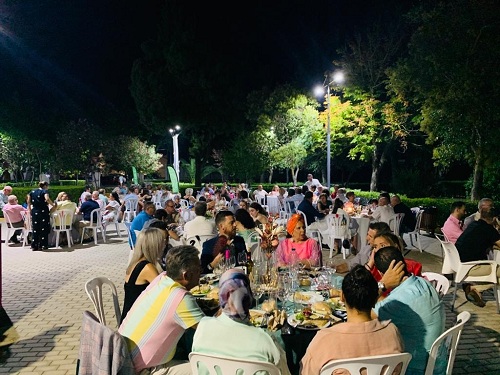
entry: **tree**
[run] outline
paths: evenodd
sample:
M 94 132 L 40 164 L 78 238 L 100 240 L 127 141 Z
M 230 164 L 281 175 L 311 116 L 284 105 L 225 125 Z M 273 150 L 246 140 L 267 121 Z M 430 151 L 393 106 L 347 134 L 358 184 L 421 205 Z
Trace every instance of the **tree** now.
M 131 170 L 134 166 L 139 174 L 150 174 L 156 172 L 162 165 L 159 160 L 163 156 L 156 152 L 156 145 L 150 145 L 146 142 L 141 141 L 140 138 L 121 135 L 114 142 L 115 151 L 119 151 L 110 158 L 108 153 L 108 159 L 113 167 L 118 170 Z
M 298 140 L 294 140 L 281 146 L 277 149 L 271 152 L 271 159 L 272 163 L 276 166 L 284 169 L 289 168 L 291 172 L 293 180 L 295 187 L 297 184 L 297 176 L 300 168 L 304 163 L 307 152 L 305 148 L 302 143 Z
M 480 198 L 482 188 L 484 171 L 495 157 L 500 137 L 497 126 L 500 122 L 500 112 L 498 106 L 500 102 L 500 71 L 497 66 L 500 59 L 500 12 L 497 2 L 488 2 L 477 0 L 459 0 L 454 2 L 443 2 L 428 10 L 418 8 L 411 14 L 415 27 L 409 47 L 409 56 L 401 60 L 395 68 L 390 71 L 390 87 L 404 103 L 414 103 L 420 107 L 420 112 L 412 119 L 429 135 L 428 142 L 434 146 L 434 159 L 436 165 L 445 167 L 455 160 L 465 160 L 474 168 L 472 185 L 470 196 L 473 201 Z

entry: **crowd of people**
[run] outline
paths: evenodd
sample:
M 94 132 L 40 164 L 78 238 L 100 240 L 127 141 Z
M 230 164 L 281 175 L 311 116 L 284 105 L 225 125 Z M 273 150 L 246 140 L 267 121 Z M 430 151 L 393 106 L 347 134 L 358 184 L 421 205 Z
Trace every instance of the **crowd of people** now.
M 200 283 L 200 275 L 213 273 L 227 255 L 236 257 L 249 253 L 248 240 L 257 233 L 256 229 L 274 220 L 265 209 L 267 196 L 277 196 L 283 210 L 287 207 L 290 215 L 286 218 L 286 238 L 280 238 L 276 248 L 277 266 L 286 268 L 298 261 L 304 269 L 322 262 L 322 250 L 318 241 L 307 236 L 307 226 L 321 225 L 327 215 L 351 215 L 358 212 L 355 194 L 336 186 L 330 194 L 312 175 L 308 175 L 307 182 L 300 188 L 286 190 L 276 185 L 268 194 L 260 184 L 253 192 L 244 184 L 234 188 L 225 184 L 219 188 L 206 184 L 198 193 L 188 188 L 183 196 L 164 191 L 160 195 L 149 186 L 128 188 L 124 183 L 111 192 L 84 190 L 77 205 L 62 191 L 54 202 L 50 199 L 47 183 L 43 182 L 27 196 L 27 209 L 18 204 L 11 187 L 6 186 L 2 192 L 3 212 L 8 214 L 14 227 L 20 228 L 26 214 L 30 215 L 33 227 L 32 250 L 43 250 L 49 247 L 50 213 L 61 209 L 74 211 L 76 228 L 80 230 L 91 220 L 91 215 L 98 210 L 104 224 L 125 219 L 126 200 L 137 200 L 137 208 L 130 222 L 130 260 L 124 274 L 125 295 L 119 332 L 125 338 L 137 374 L 191 374 L 190 363 L 175 356 L 179 341 L 189 331 L 193 337 L 191 351 L 270 362 L 278 366 L 282 374 L 289 374 L 286 355 L 281 346 L 263 330 L 250 324 L 250 311 L 254 298 L 249 277 L 240 269 L 230 268 L 221 275 L 218 288 L 219 314 L 214 317 L 207 317 L 189 291 Z M 442 301 L 434 286 L 422 276 L 422 264 L 404 257 L 405 244 L 401 236 L 415 227 L 415 217 L 411 209 L 402 202 L 399 196 L 383 193 L 369 206 L 365 215 L 371 220 L 366 237 L 347 244 L 357 249 L 354 255 L 335 265 L 338 273 L 345 274 L 340 297 L 346 307 L 347 321 L 319 331 L 309 345 L 300 365 L 301 374 L 318 374 L 323 366 L 331 360 L 385 354 L 408 352 L 413 355 L 406 374 L 424 374 L 430 346 L 445 329 L 445 315 Z M 493 201 L 485 197 L 479 203 L 477 212 L 467 217 L 464 202 L 452 203 L 450 216 L 442 228 L 443 234 L 456 245 L 462 261 L 486 259 L 493 246 L 500 246 L 500 240 Z M 480 294 L 471 284 L 465 284 L 464 291 L 468 299 L 479 306 L 485 306 Z M 397 235 L 391 230 L 390 223 L 395 213 L 405 214 Z M 202 243 L 201 251 L 184 240 L 199 236 L 213 237 Z M 182 210 L 191 211 L 194 216 L 184 223 Z M 478 265 L 470 272 L 479 275 L 487 271 Z M 164 195 L 160 206 L 153 200 Z M 14 243 L 19 233 L 15 232 L 10 239 Z M 438 361 L 436 373 L 444 370 Z M 203 367 L 198 373 L 208 373 Z

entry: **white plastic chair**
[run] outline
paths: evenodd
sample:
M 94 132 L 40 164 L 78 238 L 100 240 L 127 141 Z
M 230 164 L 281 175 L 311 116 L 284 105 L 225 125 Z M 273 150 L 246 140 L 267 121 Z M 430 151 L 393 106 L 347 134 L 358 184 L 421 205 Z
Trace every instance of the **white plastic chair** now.
M 496 274 L 497 269 L 500 265 L 494 261 L 482 260 L 477 261 L 461 262 L 458 251 L 453 243 L 448 241 L 445 241 L 441 235 L 435 234 L 435 237 L 440 241 L 444 254 L 444 258 L 442 268 L 442 274 L 454 274 L 454 291 L 451 309 L 453 312 L 458 285 L 464 282 L 469 283 L 490 283 L 494 285 L 494 293 L 497 309 L 497 313 L 500 313 L 499 294 L 500 293 L 498 279 Z M 469 271 L 476 265 L 488 265 L 492 268 L 488 275 L 478 276 L 474 276 L 468 275 Z
M 404 213 L 396 213 L 390 221 L 389 224 L 390 227 L 392 232 L 396 235 L 399 236 L 399 232 L 401 224 L 402 221 L 405 215 Z
M 106 226 L 103 226 L 105 234 L 107 235 L 107 233 L 112 225 L 116 226 L 115 227 L 115 230 L 119 237 L 121 238 L 121 233 L 119 219 L 119 212 L 116 212 L 116 213 L 111 221 L 107 221 Z
M 105 231 L 102 224 L 101 216 L 101 212 L 100 208 L 93 209 L 90 215 L 90 222 L 88 226 L 82 227 L 81 244 L 83 241 L 86 230 L 92 230 L 93 232 L 94 242 L 97 246 L 97 239 L 98 231 L 100 231 L 103 239 L 103 242 L 106 242 L 105 233 Z
M 155 203 L 155 208 L 158 209 L 163 208 L 163 203 L 162 198 L 163 192 L 160 190 L 156 192 L 152 198 L 152 202 Z
M 3 212 L 3 214 L 6 220 L 7 228 L 7 237 L 6 244 L 15 232 L 16 230 L 20 230 L 22 229 L 21 227 L 17 228 L 14 228 L 12 224 L 11 220 L 9 216 L 6 212 Z
M 220 374 L 225 375 L 234 375 L 238 374 L 243 375 L 253 375 L 257 372 L 263 372 L 269 375 L 280 375 L 280 370 L 275 364 L 267 362 L 250 360 L 246 359 L 229 357 L 203 353 L 191 352 L 189 355 L 189 360 L 191 367 L 192 374 L 199 374 L 198 369 L 200 364 L 204 365 L 210 375 L 216 375 Z
M 121 319 L 121 311 L 118 298 L 117 290 L 113 282 L 109 278 L 103 277 L 97 277 L 87 281 L 85 284 L 85 290 L 88 296 L 94 305 L 97 316 L 102 324 L 106 326 L 106 320 L 104 307 L 103 292 L 103 286 L 107 285 L 111 291 L 117 325 L 119 327 Z
M 416 214 L 416 223 L 415 228 L 411 231 L 407 233 L 409 237 L 410 241 L 412 247 L 416 248 L 421 252 L 423 251 L 423 247 L 422 247 L 420 239 L 421 237 L 420 230 L 420 226 L 423 212 L 424 211 L 419 209 L 419 210 Z M 417 247 L 413 242 L 413 237 L 415 237 L 415 240 L 417 244 Z
M 22 229 L 23 245 L 21 246 L 26 247 L 28 244 L 29 234 L 32 233 L 32 226 L 31 215 L 27 212 L 23 214 L 24 222 L 24 226 Z
M 195 247 L 200 251 L 200 257 L 201 255 L 202 247 L 204 242 L 215 237 L 215 235 L 195 235 L 197 236 L 192 236 L 186 239 L 186 243 Z
M 66 210 L 56 210 L 52 215 L 52 229 L 56 234 L 55 248 L 59 246 L 60 233 L 65 233 L 67 237 L 68 248 L 70 248 L 73 242 L 71 233 L 72 229 L 73 219 L 74 215 L 74 211 L 70 210 Z
M 449 289 L 450 285 L 450 281 L 443 275 L 438 273 L 432 272 L 422 272 L 422 276 L 426 279 L 434 286 L 440 297 L 441 298 L 443 298 L 447 293 Z
M 137 210 L 138 202 L 138 198 L 130 198 L 126 200 L 125 199 L 124 205 L 125 203 L 125 210 L 123 216 L 123 220 L 126 221 L 132 221 L 134 217 L 135 218 Z
M 432 345 L 430 350 L 425 372 L 425 375 L 432 375 L 438 355 L 443 350 L 440 350 L 441 346 L 445 344 L 444 350 L 446 350 L 447 356 L 447 366 L 445 375 L 451 375 L 453 368 L 458 345 L 465 323 L 469 321 L 471 315 L 468 311 L 464 311 L 457 316 L 457 320 L 455 325 L 446 331 L 437 338 Z
M 329 257 L 332 258 L 333 254 L 335 240 L 340 240 L 341 244 L 341 251 L 343 255 L 343 259 L 345 259 L 350 251 L 342 246 L 345 239 L 350 239 L 349 230 L 349 224 L 348 219 L 344 215 L 340 215 L 336 216 L 336 214 L 326 215 L 328 229 L 327 227 L 328 246 L 330 247 L 330 253 Z M 344 225 L 342 222 L 345 218 Z
M 267 198 L 267 210 L 268 214 L 273 216 L 280 213 L 281 208 L 279 200 L 277 196 L 272 196 L 268 195 Z
M 366 375 L 390 375 L 399 364 L 402 364 L 401 367 L 400 375 L 404 375 L 412 356 L 410 353 L 399 353 L 395 354 L 392 354 L 354 358 L 348 359 L 332 360 L 323 366 L 320 371 L 320 375 L 331 375 L 336 369 L 346 369 L 352 374 L 360 374 L 362 368 L 366 369 Z

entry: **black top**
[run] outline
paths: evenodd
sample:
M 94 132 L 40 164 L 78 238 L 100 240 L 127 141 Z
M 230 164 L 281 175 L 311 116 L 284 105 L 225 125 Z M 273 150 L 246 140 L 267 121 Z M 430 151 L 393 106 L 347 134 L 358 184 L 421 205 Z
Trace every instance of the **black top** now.
M 137 285 L 136 282 L 139 275 L 146 265 L 151 262 L 144 260 L 137 264 L 132 272 L 130 277 L 128 281 L 124 283 L 125 296 L 124 301 L 123 309 L 121 317 L 121 323 L 125 318 L 128 312 L 131 308 L 133 304 L 142 292 L 146 289 L 149 284 L 149 282 L 142 284 Z
M 500 238 L 500 234 L 494 227 L 480 218 L 478 221 L 475 221 L 468 225 L 464 232 L 460 235 L 455 244 L 460 256 L 461 262 L 464 262 L 480 260 L 487 260 L 487 255 L 490 249 Z
M 414 230 L 416 225 L 416 219 L 415 215 L 407 205 L 401 202 L 393 207 L 394 213 L 404 213 L 405 215 L 402 220 L 401 225 L 405 227 L 403 231 L 405 232 Z
M 208 264 L 212 262 L 215 258 L 213 254 L 215 248 L 218 247 L 222 252 L 225 249 L 227 241 L 227 237 L 217 235 L 217 236 L 204 242 L 202 247 L 201 260 L 202 275 L 214 272 L 208 268 Z M 238 254 L 246 251 L 246 245 L 244 239 L 240 236 L 235 236 L 232 243 L 232 246 L 230 246 L 231 256 L 235 256 L 236 259 L 238 259 Z
M 43 209 L 48 207 L 45 198 L 45 194 L 47 194 L 47 191 L 42 189 L 35 189 L 30 192 L 31 205 L 32 204 L 34 209 Z

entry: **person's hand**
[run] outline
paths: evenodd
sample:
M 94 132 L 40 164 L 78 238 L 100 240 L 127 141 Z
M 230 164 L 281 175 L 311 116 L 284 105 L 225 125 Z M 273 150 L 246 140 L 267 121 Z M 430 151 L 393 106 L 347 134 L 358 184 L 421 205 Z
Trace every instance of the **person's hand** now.
M 399 286 L 404 275 L 404 263 L 400 261 L 400 262 L 396 263 L 396 261 L 392 260 L 387 271 L 383 275 L 381 281 L 387 289 L 392 289 Z

